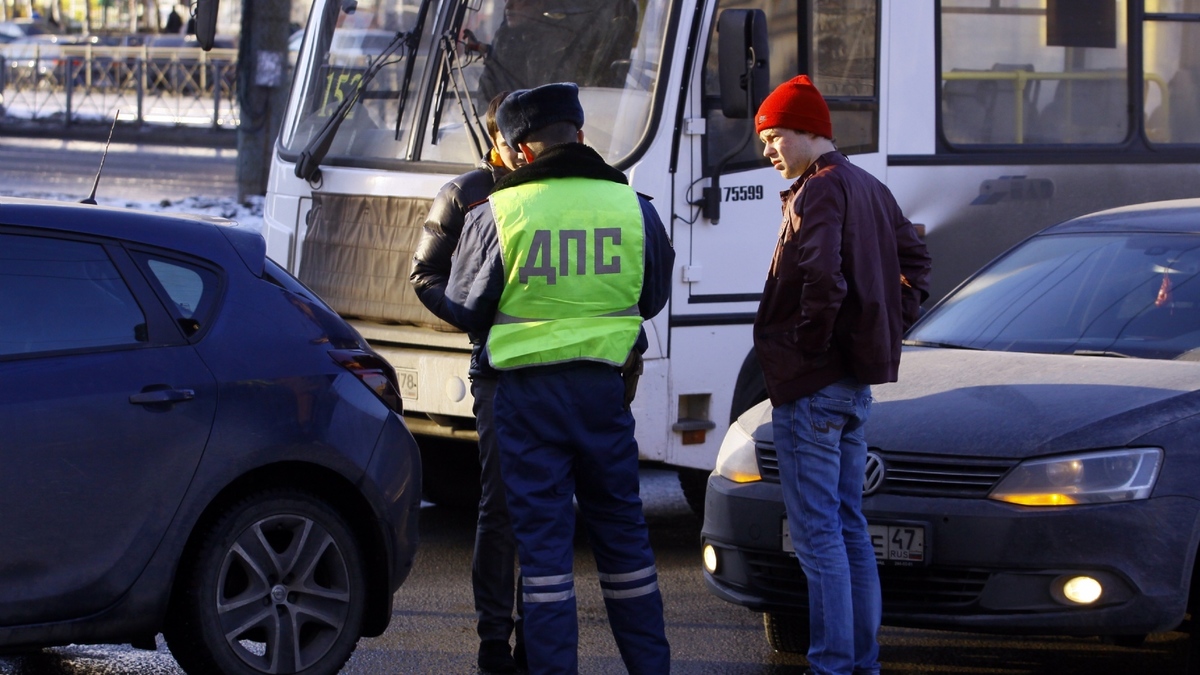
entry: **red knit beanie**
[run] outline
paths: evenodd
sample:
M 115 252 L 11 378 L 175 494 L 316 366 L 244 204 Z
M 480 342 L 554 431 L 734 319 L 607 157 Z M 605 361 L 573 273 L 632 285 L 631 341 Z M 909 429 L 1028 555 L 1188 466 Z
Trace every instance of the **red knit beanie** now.
M 755 118 L 755 129 L 757 134 L 768 128 L 784 128 L 811 133 L 827 138 L 833 137 L 829 110 L 823 97 L 813 84 L 807 75 L 799 75 L 776 88 L 762 103 Z

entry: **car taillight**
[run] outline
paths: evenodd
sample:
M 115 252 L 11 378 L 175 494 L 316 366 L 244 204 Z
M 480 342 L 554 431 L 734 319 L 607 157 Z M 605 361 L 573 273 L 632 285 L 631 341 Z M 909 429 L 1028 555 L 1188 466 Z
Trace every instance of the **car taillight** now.
M 361 381 L 389 408 L 399 414 L 403 414 L 403 406 L 394 369 L 385 361 L 377 355 L 359 350 L 333 350 L 329 352 L 334 360 L 352 373 Z

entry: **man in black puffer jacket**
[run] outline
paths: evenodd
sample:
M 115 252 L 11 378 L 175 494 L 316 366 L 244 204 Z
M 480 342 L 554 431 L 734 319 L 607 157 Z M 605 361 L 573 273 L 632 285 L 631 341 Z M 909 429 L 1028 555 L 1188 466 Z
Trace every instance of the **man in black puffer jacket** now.
M 478 665 L 483 673 L 512 673 L 524 662 L 521 603 L 517 600 L 517 617 L 514 623 L 516 544 L 506 503 L 493 425 L 493 403 L 496 387 L 496 374 L 480 354 L 486 336 L 472 336 L 473 348 L 470 371 L 473 406 L 479 440 L 482 490 L 472 565 L 472 580 L 479 638 Z M 445 306 L 445 291 L 451 268 L 451 259 L 459 239 L 466 214 L 475 203 L 485 201 L 495 182 L 525 162 L 520 154 L 506 144 L 495 122 L 496 109 L 509 92 L 501 92 L 490 102 L 485 121 L 494 147 L 476 169 L 456 177 L 441 188 L 432 205 L 414 255 L 410 281 L 419 299 L 435 315 L 454 326 L 456 322 Z M 516 630 L 516 650 L 510 652 L 509 637 Z

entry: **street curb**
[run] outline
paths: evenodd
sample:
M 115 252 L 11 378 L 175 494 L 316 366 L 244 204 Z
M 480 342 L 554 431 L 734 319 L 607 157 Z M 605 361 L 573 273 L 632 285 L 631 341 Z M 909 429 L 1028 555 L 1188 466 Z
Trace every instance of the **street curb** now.
M 118 123 L 114 129 L 110 123 L 86 122 L 75 122 L 67 126 L 60 120 L 42 122 L 0 117 L 0 137 L 11 137 L 92 141 L 105 142 L 112 128 L 112 139 L 114 143 L 142 144 L 237 149 L 237 129 L 220 129 L 128 123 Z

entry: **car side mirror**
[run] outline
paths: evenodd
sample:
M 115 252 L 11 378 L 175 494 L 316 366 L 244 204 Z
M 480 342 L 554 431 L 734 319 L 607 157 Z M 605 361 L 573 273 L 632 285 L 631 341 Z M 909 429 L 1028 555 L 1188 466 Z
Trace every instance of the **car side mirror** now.
M 718 22 L 718 67 L 722 112 L 727 118 L 740 119 L 752 116 L 768 93 L 769 84 L 768 33 L 765 13 L 758 9 L 732 9 L 723 11 Z
M 208 51 L 212 49 L 215 39 L 219 0 L 197 0 L 194 13 L 196 38 L 201 49 Z

